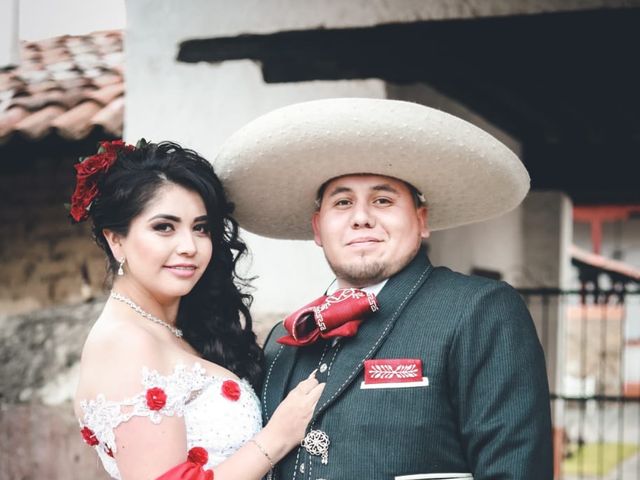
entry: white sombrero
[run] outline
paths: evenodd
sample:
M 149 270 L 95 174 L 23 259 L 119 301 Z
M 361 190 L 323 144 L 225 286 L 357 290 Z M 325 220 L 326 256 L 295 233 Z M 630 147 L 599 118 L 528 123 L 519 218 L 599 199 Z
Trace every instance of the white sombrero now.
M 398 178 L 411 184 L 424 194 L 429 210 L 429 226 L 431 230 L 440 230 L 492 218 L 515 208 L 524 198 L 529 188 L 529 175 L 516 155 L 493 136 L 466 121 L 438 110 L 414 103 L 392 100 L 356 98 L 337 98 L 299 103 L 275 110 L 252 121 L 230 137 L 222 147 L 214 163 L 216 170 L 236 208 L 234 215 L 242 227 L 257 234 L 275 238 L 292 239 L 313 239 L 310 219 L 315 209 L 314 203 L 319 187 L 329 179 L 348 174 L 368 173 Z

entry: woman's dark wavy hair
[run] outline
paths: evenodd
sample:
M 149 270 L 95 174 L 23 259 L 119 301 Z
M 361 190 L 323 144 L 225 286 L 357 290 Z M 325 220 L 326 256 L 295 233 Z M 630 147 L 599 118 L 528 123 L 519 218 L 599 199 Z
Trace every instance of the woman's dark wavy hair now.
M 97 243 L 107 255 L 109 273 L 112 277 L 118 265 L 102 232 L 107 229 L 126 237 L 133 219 L 138 216 L 161 187 L 168 184 L 176 184 L 199 194 L 206 206 L 213 247 L 212 258 L 203 275 L 191 291 L 181 299 L 176 326 L 182 330 L 185 340 L 205 359 L 223 366 L 242 378 L 247 378 L 254 388 L 259 389 L 262 376 L 264 358 L 252 329 L 252 320 L 249 309 L 253 297 L 246 291 L 250 285 L 236 273 L 236 263 L 248 250 L 239 237 L 237 222 L 232 218 L 233 204 L 227 200 L 222 185 L 211 164 L 195 152 L 171 142 L 151 143 L 141 142 L 133 151 L 119 151 L 116 162 L 98 183 L 99 194 L 91 205 L 90 213 L 93 223 L 93 234 Z

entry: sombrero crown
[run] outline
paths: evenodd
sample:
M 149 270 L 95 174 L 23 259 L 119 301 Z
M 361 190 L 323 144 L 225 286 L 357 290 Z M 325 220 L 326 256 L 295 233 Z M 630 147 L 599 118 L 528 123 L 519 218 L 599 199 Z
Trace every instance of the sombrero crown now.
M 515 208 L 525 196 L 529 188 L 529 177 L 519 158 L 502 143 L 483 130 L 461 119 L 438 110 L 414 103 L 392 100 L 357 98 L 337 98 L 299 103 L 275 110 L 252 121 L 230 137 L 222 147 L 215 161 L 216 170 L 236 207 L 235 216 L 242 227 L 257 234 L 275 238 L 292 239 L 313 239 L 310 220 L 315 208 L 315 197 L 320 186 L 330 179 L 348 174 L 367 173 L 398 178 L 411 184 L 424 194 L 428 205 L 430 230 L 439 230 L 489 219 Z

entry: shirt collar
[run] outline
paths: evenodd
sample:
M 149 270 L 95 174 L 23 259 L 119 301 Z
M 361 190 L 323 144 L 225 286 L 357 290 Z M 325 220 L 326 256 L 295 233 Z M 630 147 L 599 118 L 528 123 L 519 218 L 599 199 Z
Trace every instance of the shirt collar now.
M 364 292 L 368 293 L 372 293 L 377 296 L 383 288 L 387 282 L 388 278 L 376 284 L 361 288 Z M 332 295 L 335 291 L 339 289 L 337 279 L 334 280 L 327 289 L 326 295 Z

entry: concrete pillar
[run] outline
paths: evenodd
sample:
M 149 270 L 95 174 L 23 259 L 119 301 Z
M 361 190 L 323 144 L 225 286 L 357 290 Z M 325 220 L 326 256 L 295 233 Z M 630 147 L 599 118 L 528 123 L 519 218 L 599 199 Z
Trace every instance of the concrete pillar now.
M 19 61 L 18 36 L 18 0 L 5 0 L 0 3 L 0 69 L 6 67 L 18 65 Z M 2 100 L 0 97 L 0 108 Z
M 536 192 L 528 197 L 523 205 L 524 259 L 528 275 L 522 286 L 529 287 L 543 286 L 564 289 L 570 288 L 570 278 L 571 260 L 569 250 L 573 236 L 572 203 L 565 194 L 558 192 Z M 565 349 L 567 342 L 567 331 L 565 321 L 566 304 L 561 296 L 551 296 L 546 305 L 539 302 L 529 306 L 544 347 L 551 391 L 561 394 L 565 394 Z M 565 437 L 564 400 L 556 400 L 552 404 L 553 431 L 554 435 L 555 473 L 557 478 L 563 457 L 564 437 Z M 548 318 L 543 318 L 546 310 Z

